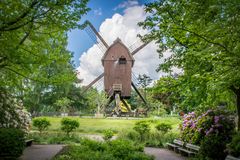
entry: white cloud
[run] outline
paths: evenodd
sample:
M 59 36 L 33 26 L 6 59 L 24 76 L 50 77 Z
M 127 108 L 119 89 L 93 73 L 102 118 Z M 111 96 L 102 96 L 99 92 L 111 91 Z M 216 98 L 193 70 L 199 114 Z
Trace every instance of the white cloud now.
M 136 0 L 128 0 L 126 1 L 125 1 L 121 3 L 113 9 L 115 11 L 119 9 L 122 9 L 127 8 L 138 5 L 138 1 Z
M 100 33 L 107 43 L 111 45 L 118 36 L 126 46 L 131 46 L 137 39 L 137 34 L 145 34 L 148 32 L 137 25 L 138 22 L 143 21 L 146 17 L 143 6 L 135 6 L 126 9 L 123 15 L 118 14 L 114 14 L 111 18 L 107 19 L 101 24 L 100 29 Z M 135 63 L 133 68 L 133 72 L 136 76 L 139 74 L 145 74 L 150 76 L 154 80 L 158 79 L 161 76 L 165 74 L 161 72 L 158 73 L 155 71 L 159 64 L 163 62 L 163 59 L 159 59 L 159 56 L 157 52 L 157 46 L 153 41 L 145 47 L 136 54 L 134 55 Z M 93 46 L 81 55 L 80 60 L 80 65 L 78 68 L 79 73 L 78 78 L 83 79 L 83 85 L 87 85 L 99 75 L 103 72 L 103 68 L 101 62 L 101 58 L 103 54 L 100 50 L 97 45 L 93 45 Z M 172 54 L 168 50 L 164 55 L 167 57 Z

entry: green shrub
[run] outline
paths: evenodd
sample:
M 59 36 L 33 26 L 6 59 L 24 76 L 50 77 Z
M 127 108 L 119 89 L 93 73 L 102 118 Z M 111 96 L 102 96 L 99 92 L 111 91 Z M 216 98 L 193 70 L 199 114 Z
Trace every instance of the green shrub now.
M 134 141 L 139 141 L 140 137 L 140 135 L 134 130 L 124 130 L 118 133 L 118 138 L 121 139 L 129 140 Z
M 133 129 L 138 132 L 140 136 L 140 139 L 142 142 L 149 133 L 150 131 L 150 126 L 148 122 L 144 121 L 138 121 L 140 122 L 136 122 L 134 128 Z
M 70 136 L 66 136 L 66 134 L 64 133 L 49 132 L 44 134 L 42 134 L 35 132 L 31 132 L 33 133 L 29 133 L 27 138 L 30 139 L 34 139 L 34 142 L 38 144 L 71 144 L 80 143 L 81 139 L 82 138 L 78 135 L 73 134 Z
M 171 142 L 175 139 L 178 138 L 179 135 L 176 133 L 169 132 L 165 134 L 164 134 L 160 132 L 150 132 L 149 136 L 148 137 L 145 141 L 146 146 L 153 147 L 160 147 L 158 148 L 166 147 L 166 143 Z
M 183 141 L 200 145 L 201 148 L 200 153 L 200 157 L 205 157 L 205 159 L 214 159 L 218 160 L 224 159 L 226 146 L 226 144 L 230 142 L 232 137 L 232 134 L 234 130 L 234 121 L 229 115 L 228 111 L 216 109 L 214 110 L 209 110 L 206 112 L 197 117 L 194 112 L 190 113 L 189 114 L 184 116 L 183 123 L 181 127 L 181 137 Z
M 105 141 L 109 141 L 114 135 L 114 131 L 110 129 L 106 129 L 108 130 L 104 130 L 103 133 L 103 138 Z
M 201 159 L 221 160 L 224 160 L 227 154 L 223 151 L 226 149 L 226 144 L 224 143 L 222 143 L 226 140 L 222 137 L 220 137 L 216 135 L 210 135 L 206 137 L 205 137 L 203 141 L 201 143 L 199 152 L 200 154 Z
M 47 130 L 47 128 L 51 125 L 49 120 L 45 118 L 40 117 L 38 118 L 34 118 L 33 121 L 33 126 L 37 128 L 40 133 L 44 132 L 43 131 Z
M 74 130 L 79 127 L 79 122 L 76 120 L 75 120 L 68 118 L 63 118 L 61 121 L 61 130 L 64 131 L 69 137 L 69 133 L 73 131 Z
M 162 133 L 165 134 L 172 129 L 171 125 L 166 123 L 162 123 L 158 124 L 155 128 Z
M 227 150 L 229 153 L 230 154 L 236 157 L 239 157 L 240 155 L 240 132 L 237 132 L 233 137 L 231 143 L 227 145 Z
M 135 153 L 139 153 L 139 154 L 143 152 L 144 148 L 144 146 L 140 144 L 136 144 L 131 141 L 120 139 L 116 139 L 118 140 L 114 140 L 107 143 L 107 151 L 112 154 L 113 154 L 114 158 L 119 159 L 131 159 L 131 155 Z
M 53 136 L 50 136 L 47 140 L 47 144 L 71 144 L 80 143 L 81 141 L 81 137 L 75 135 L 67 136 L 64 134 L 65 135 L 61 134 L 57 134 Z
M 123 159 L 128 155 L 133 152 L 134 152 L 135 148 L 131 141 L 121 140 L 114 140 L 109 143 L 109 147 L 108 148 L 109 152 L 113 154 L 113 156 L 119 159 Z
M 106 150 L 106 144 L 102 142 L 92 140 L 88 139 L 82 139 L 80 143 L 81 143 L 82 146 L 87 146 L 90 150 L 95 151 L 102 151 Z
M 24 133 L 22 130 L 13 128 L 0 128 L 0 157 L 4 157 L 4 156 L 16 158 L 20 156 L 22 153 L 24 149 L 25 145 L 24 137 Z
M 153 160 L 153 157 L 148 156 L 143 153 L 143 146 L 136 145 L 130 141 L 122 140 L 116 140 L 105 142 L 99 142 L 91 140 L 85 139 L 81 140 L 81 145 L 68 146 L 63 153 L 54 158 L 54 160 L 70 160 L 74 159 L 89 160 Z

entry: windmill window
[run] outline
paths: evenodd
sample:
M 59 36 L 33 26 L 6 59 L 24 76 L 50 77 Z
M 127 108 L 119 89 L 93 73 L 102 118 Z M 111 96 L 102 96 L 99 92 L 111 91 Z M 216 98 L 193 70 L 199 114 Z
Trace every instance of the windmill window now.
M 126 64 L 127 62 L 125 57 L 121 56 L 119 59 L 119 64 Z

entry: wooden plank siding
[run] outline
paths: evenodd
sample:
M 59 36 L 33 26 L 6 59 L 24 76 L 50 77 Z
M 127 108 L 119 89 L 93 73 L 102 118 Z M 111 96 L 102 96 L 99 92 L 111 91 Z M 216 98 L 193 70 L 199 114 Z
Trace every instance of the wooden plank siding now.
M 104 67 L 104 86 L 106 93 L 109 93 L 110 89 L 112 88 L 113 84 L 122 84 L 122 88 L 121 97 L 125 98 L 129 98 L 131 94 L 131 78 L 132 68 L 134 61 L 134 60 L 132 56 L 126 46 L 122 43 L 120 39 L 117 39 L 109 48 L 106 52 L 102 59 L 102 63 Z M 119 64 L 119 58 L 121 58 L 121 57 L 126 59 L 126 64 Z

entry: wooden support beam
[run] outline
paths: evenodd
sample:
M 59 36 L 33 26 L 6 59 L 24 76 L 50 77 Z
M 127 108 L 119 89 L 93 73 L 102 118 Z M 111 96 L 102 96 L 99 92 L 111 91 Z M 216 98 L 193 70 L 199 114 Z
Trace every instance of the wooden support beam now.
M 147 112 L 150 108 L 150 107 L 146 101 L 138 90 L 134 83 L 132 81 L 131 84 L 134 89 L 142 100 L 147 107 Z
M 106 105 L 105 105 L 103 110 L 102 110 L 105 114 L 106 112 L 106 108 L 109 107 L 109 106 L 114 99 L 113 97 L 109 97 L 107 102 Z
M 88 85 L 86 86 L 82 92 L 83 93 L 84 93 L 94 84 L 104 76 L 104 73 L 103 73 L 100 75 L 95 79 Z

